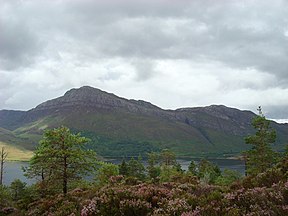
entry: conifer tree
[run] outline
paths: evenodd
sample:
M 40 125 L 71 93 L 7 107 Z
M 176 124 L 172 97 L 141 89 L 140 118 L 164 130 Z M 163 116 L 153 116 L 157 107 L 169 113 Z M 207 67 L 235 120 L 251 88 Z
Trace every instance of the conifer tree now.
M 160 156 L 162 161 L 162 165 L 171 166 L 175 165 L 176 163 L 176 156 L 174 152 L 168 149 L 163 149 L 160 154 Z
M 119 166 L 119 174 L 125 176 L 129 175 L 128 174 L 128 165 L 125 160 L 124 158 L 121 163 L 122 164 L 117 165 Z
M 61 126 L 63 127 L 45 131 L 43 138 L 40 142 L 30 162 L 30 166 L 25 170 L 26 176 L 32 178 L 37 177 L 41 177 L 41 182 L 45 189 L 52 188 L 57 185 L 62 185 L 62 189 L 64 196 L 67 192 L 69 183 L 74 180 L 80 179 L 84 175 L 88 174 L 89 171 L 92 171 L 95 166 L 96 156 L 95 152 L 89 150 L 85 150 L 83 147 L 88 141 L 88 139 L 79 135 L 81 134 L 72 134 L 68 128 Z
M 188 171 L 193 175 L 197 175 L 197 166 L 194 160 L 192 160 L 189 165 L 188 167 Z
M 128 176 L 138 178 L 140 180 L 144 180 L 145 178 L 145 168 L 143 164 L 142 163 L 142 157 L 141 159 L 140 155 L 136 161 L 133 157 L 129 160 L 128 165 Z
M 150 179 L 155 180 L 160 174 L 160 167 L 158 166 L 157 165 L 159 161 L 159 154 L 154 152 L 150 152 L 152 153 L 148 153 L 148 164 L 147 168 L 148 174 Z
M 270 127 L 270 121 L 266 119 L 262 112 L 261 106 L 258 108 L 259 114 L 252 120 L 252 124 L 256 131 L 255 135 L 252 135 L 245 138 L 246 144 L 252 145 L 252 149 L 245 152 L 246 162 L 246 173 L 249 175 L 256 175 L 265 171 L 270 168 L 275 164 L 276 160 L 276 153 L 271 149 L 271 144 L 275 142 L 276 138 L 276 131 Z

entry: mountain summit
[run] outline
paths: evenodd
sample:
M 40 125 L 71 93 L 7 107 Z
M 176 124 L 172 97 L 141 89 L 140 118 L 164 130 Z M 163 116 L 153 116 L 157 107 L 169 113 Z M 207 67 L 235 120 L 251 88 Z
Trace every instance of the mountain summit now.
M 120 108 L 127 109 L 132 111 L 136 109 L 161 109 L 155 106 L 150 103 L 143 101 L 132 100 L 128 100 L 124 98 L 122 98 L 110 93 L 108 93 L 99 89 L 86 86 L 84 86 L 78 89 L 72 89 L 66 92 L 63 96 L 56 99 L 50 100 L 39 105 L 35 109 L 35 110 L 58 109 L 59 107 L 63 108 L 70 107 L 74 108 L 79 107 L 91 107 L 98 108 L 113 109 Z
M 69 107 L 82 106 L 80 107 L 87 106 L 103 106 L 105 105 L 116 106 L 122 102 L 119 101 L 125 100 L 118 97 L 112 94 L 102 91 L 99 89 L 93 88 L 88 86 L 84 86 L 78 89 L 72 89 L 68 91 L 61 97 L 51 100 L 45 102 L 39 105 L 34 109 L 37 110 L 44 110 L 48 109 Z
M 140 100 L 129 100 L 101 90 L 87 86 L 76 89 L 72 89 L 68 91 L 62 96 L 45 102 L 30 110 L 25 112 L 4 110 L 0 111 L 0 126 L 14 136 L 20 138 L 23 145 L 23 139 L 26 140 L 25 147 L 32 149 L 39 140 L 45 128 L 50 128 L 64 125 L 76 132 L 80 132 L 85 136 L 91 138 L 90 147 L 96 150 L 98 154 L 105 156 L 135 156 L 151 151 L 157 151 L 164 148 L 170 148 L 175 151 L 178 155 L 187 156 L 196 156 L 200 154 L 218 155 L 226 153 L 232 154 L 236 154 L 249 147 L 243 143 L 244 137 L 254 132 L 251 126 L 251 119 L 256 115 L 249 111 L 243 111 L 221 105 L 213 105 L 205 107 L 185 108 L 174 110 L 164 110 L 148 102 Z M 274 123 L 271 125 L 278 131 L 278 138 L 276 148 L 281 149 L 288 137 L 288 126 Z M 4 141 L 9 143 L 9 140 L 1 140 L 0 136 L 0 141 Z

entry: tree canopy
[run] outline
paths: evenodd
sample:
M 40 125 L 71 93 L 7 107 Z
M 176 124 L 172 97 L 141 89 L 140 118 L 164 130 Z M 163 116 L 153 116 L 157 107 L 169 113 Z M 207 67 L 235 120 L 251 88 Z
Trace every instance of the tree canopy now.
M 247 174 L 252 175 L 256 175 L 265 171 L 274 165 L 276 161 L 276 153 L 271 149 L 271 144 L 275 142 L 276 138 L 276 131 L 270 127 L 270 120 L 267 120 L 263 114 L 261 107 L 258 108 L 259 113 L 252 121 L 252 126 L 256 129 L 256 133 L 245 138 L 245 142 L 252 145 L 252 149 L 246 152 L 245 151 L 246 161 L 246 170 Z
M 94 169 L 96 158 L 95 152 L 83 148 L 84 146 L 89 140 L 79 134 L 72 134 L 68 128 L 62 126 L 58 128 L 46 130 L 44 133 L 43 138 L 40 142 L 31 160 L 29 167 L 25 171 L 27 176 L 31 178 L 37 177 L 41 179 L 41 183 L 45 189 L 52 189 L 59 188 L 59 185 L 62 185 L 63 194 L 67 194 L 68 184 L 71 181 L 79 179 Z

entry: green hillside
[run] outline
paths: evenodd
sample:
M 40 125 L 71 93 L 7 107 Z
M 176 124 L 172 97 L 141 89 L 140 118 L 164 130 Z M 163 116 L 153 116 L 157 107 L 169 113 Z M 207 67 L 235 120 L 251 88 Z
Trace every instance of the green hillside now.
M 250 123 L 255 114 L 249 111 L 244 111 L 219 105 L 213 105 L 206 107 L 186 108 L 174 110 L 164 110 L 148 102 L 132 100 L 128 100 L 94 88 L 85 86 L 78 89 L 71 89 L 61 97 L 47 101 L 26 112 L 4 110 L 0 111 L 0 140 L 4 143 L 32 151 L 41 138 L 44 130 L 48 128 L 54 128 L 63 125 L 68 127 L 75 132 L 81 132 L 85 136 L 91 139 L 89 146 L 102 156 L 119 157 L 144 155 L 151 151 L 158 151 L 164 148 L 170 148 L 179 156 L 197 156 L 206 155 L 215 156 L 237 154 L 250 147 L 244 143 L 244 137 L 255 132 Z M 273 123 L 272 125 L 277 131 L 277 141 L 274 147 L 279 150 L 284 149 L 288 139 L 288 125 Z
M 19 160 L 24 161 L 29 160 L 32 156 L 33 152 L 29 149 L 33 148 L 31 146 L 31 142 L 30 142 L 26 139 L 19 138 L 10 131 L 2 128 L 0 128 L 0 148 L 4 147 L 6 152 L 8 153 L 7 160 Z

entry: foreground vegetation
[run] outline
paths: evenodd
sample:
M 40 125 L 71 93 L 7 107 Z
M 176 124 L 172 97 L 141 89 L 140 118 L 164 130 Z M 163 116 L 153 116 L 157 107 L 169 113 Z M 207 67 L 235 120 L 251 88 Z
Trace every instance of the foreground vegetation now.
M 98 176 L 94 181 L 90 182 L 82 181 L 73 182 L 69 187 L 69 191 L 65 196 L 61 191 L 61 185 L 53 191 L 47 192 L 44 195 L 40 183 L 31 186 L 27 186 L 22 182 L 18 180 L 14 181 L 9 187 L 1 187 L 0 195 L 1 211 L 0 215 L 19 215 L 108 215 L 133 215 L 137 216 L 146 215 L 180 215 L 184 216 L 193 215 L 288 215 L 288 193 L 287 170 L 287 158 L 275 167 L 255 176 L 250 176 L 240 179 L 232 172 L 226 171 L 216 177 L 214 181 L 210 178 L 207 170 L 202 173 L 193 174 L 190 170 L 186 172 L 181 171 L 177 171 L 175 167 L 161 168 L 160 178 L 152 179 L 148 176 L 143 175 L 141 180 L 139 169 L 133 175 L 130 167 L 126 176 L 119 174 L 119 168 L 111 164 L 103 164 Z
M 176 159 L 175 155 L 172 151 L 165 149 L 158 153 L 152 152 L 148 154 L 148 163 L 146 167 L 143 165 L 141 157 L 124 160 L 118 165 L 98 161 L 96 155 L 92 152 L 84 149 L 83 146 L 88 140 L 78 134 L 72 134 L 69 129 L 62 127 L 46 131 L 42 140 L 30 162 L 30 166 L 25 171 L 26 175 L 31 178 L 37 177 L 38 180 L 36 184 L 29 186 L 17 179 L 8 187 L 0 186 L 0 215 L 56 215 L 79 215 L 86 216 L 93 215 L 114 216 L 129 215 L 141 216 L 148 215 L 173 215 L 177 216 L 208 215 L 288 215 L 288 151 L 281 156 L 272 150 L 270 144 L 275 141 L 276 135 L 259 109 L 259 114 L 252 123 L 256 131 L 255 135 L 248 136 L 245 141 L 252 146 L 252 149 L 244 153 L 246 164 L 247 176 L 243 177 L 237 172 L 230 170 L 221 171 L 216 165 L 204 159 L 197 164 L 192 161 L 187 171 L 182 170 Z M 83 179 L 88 173 L 90 176 L 90 180 Z

